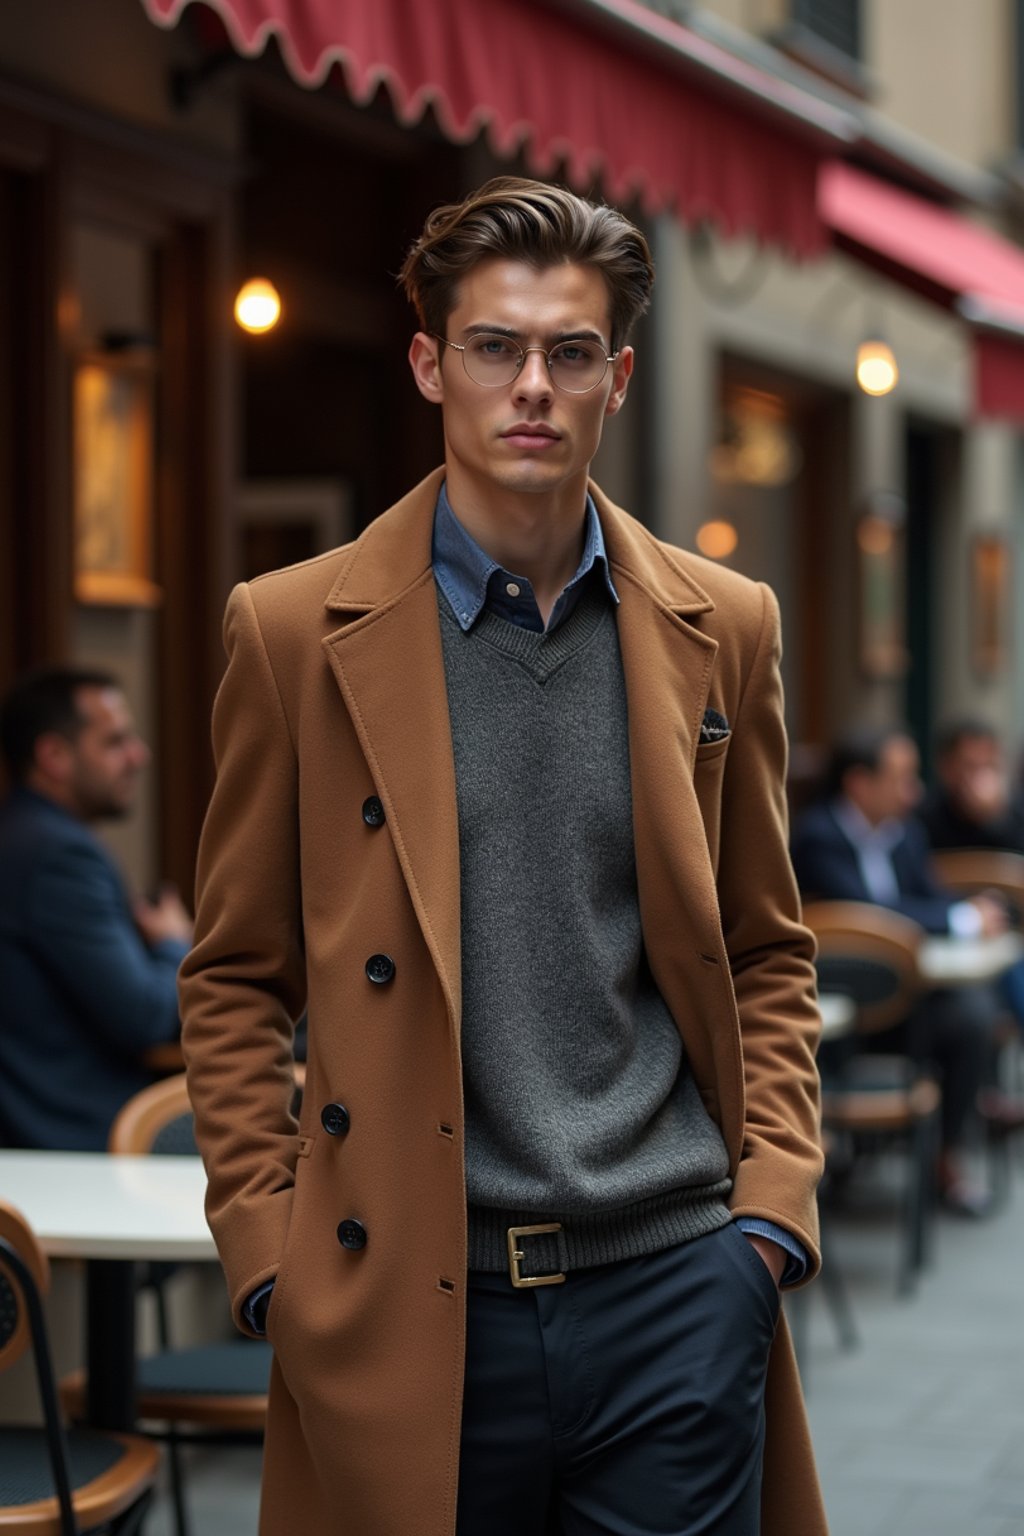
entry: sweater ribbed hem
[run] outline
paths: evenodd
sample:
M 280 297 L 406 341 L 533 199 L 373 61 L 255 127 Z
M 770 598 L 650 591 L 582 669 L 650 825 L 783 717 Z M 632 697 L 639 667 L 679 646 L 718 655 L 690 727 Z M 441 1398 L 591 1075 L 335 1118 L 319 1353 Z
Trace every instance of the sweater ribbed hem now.
M 507 1228 L 561 1222 L 562 1232 L 525 1237 L 519 1244 L 525 1256 L 519 1268 L 523 1276 L 557 1273 L 646 1256 L 705 1235 L 728 1225 L 732 1218 L 722 1199 L 732 1187 L 728 1179 L 711 1185 L 676 1189 L 615 1210 L 566 1216 L 468 1206 L 468 1269 L 494 1273 L 508 1270 Z

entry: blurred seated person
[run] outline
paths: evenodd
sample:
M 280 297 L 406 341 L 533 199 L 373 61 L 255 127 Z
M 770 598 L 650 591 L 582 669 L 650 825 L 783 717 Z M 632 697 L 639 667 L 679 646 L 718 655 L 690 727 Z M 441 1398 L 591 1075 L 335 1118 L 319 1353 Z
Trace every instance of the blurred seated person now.
M 175 975 L 191 939 L 191 921 L 176 892 L 165 887 L 155 900 L 130 899 L 114 861 L 91 829 L 96 822 L 124 817 L 131 809 L 150 752 L 137 734 L 120 684 L 106 672 L 49 667 L 17 681 L 0 706 L 0 741 L 12 788 L 0 807 L 0 1144 L 15 1147 L 104 1151 L 109 1127 L 123 1103 L 152 1079 L 143 1059 L 147 1050 L 179 1036 Z
M 933 849 L 993 849 L 1024 853 L 1024 810 L 1018 798 L 1013 796 L 1000 742 L 993 728 L 979 721 L 963 720 L 951 723 L 940 733 L 936 745 L 937 785 L 925 800 L 920 813 Z
M 793 828 L 792 855 L 797 880 L 805 897 L 872 903 L 898 911 L 931 933 L 974 938 L 1005 932 L 1009 916 L 1000 901 L 985 894 L 961 901 L 941 886 L 931 868 L 927 834 L 914 813 L 922 794 L 917 746 L 902 727 L 852 731 L 834 750 L 824 798 L 801 815 Z M 1009 1130 L 1024 1125 L 1024 1106 L 996 1089 L 996 1042 L 1001 1009 L 993 988 L 973 986 L 928 995 L 925 1048 L 941 1072 L 943 1092 L 942 1153 L 938 1178 L 946 1205 L 965 1214 L 982 1214 L 988 1199 L 964 1177 L 958 1155 L 971 1115 L 976 1111 L 996 1129 Z
M 937 785 L 925 801 L 920 813 L 933 850 L 980 849 L 1024 853 L 1024 808 L 1018 796 L 1013 795 L 999 739 L 993 728 L 979 721 L 963 720 L 947 725 L 936 743 Z M 1000 980 L 999 992 L 1019 1023 L 1024 1028 L 1024 961 L 1010 968 Z M 1016 913 L 1018 922 L 1024 913 Z

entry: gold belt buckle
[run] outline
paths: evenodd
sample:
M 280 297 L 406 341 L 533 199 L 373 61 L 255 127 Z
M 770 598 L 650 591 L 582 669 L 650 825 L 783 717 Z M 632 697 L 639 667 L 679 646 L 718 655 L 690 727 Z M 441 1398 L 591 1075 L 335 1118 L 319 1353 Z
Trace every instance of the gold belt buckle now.
M 544 1224 L 512 1227 L 507 1230 L 507 1239 L 509 1259 L 509 1272 L 512 1285 L 516 1288 L 529 1288 L 563 1283 L 566 1277 L 563 1272 L 532 1277 L 525 1277 L 521 1274 L 519 1266 L 526 1256 L 518 1246 L 518 1239 L 524 1236 L 552 1233 L 556 1233 L 562 1230 L 561 1222 Z

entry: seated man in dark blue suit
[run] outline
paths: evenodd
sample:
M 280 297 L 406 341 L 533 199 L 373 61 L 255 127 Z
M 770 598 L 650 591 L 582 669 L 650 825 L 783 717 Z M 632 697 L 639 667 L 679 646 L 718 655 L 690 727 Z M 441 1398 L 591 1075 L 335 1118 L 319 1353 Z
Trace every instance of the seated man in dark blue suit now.
M 102 1150 L 118 1108 L 152 1077 L 143 1060 L 147 1049 L 178 1037 L 176 971 L 189 945 L 192 924 L 177 894 L 166 889 L 157 901 L 130 900 L 117 868 L 91 829 L 92 822 L 125 816 L 133 804 L 138 779 L 149 758 L 116 680 L 104 673 L 67 668 L 31 673 L 12 688 L 0 708 L 0 741 L 13 788 L 0 811 L 0 1145 L 69 1150 Z
M 922 794 L 917 747 L 902 727 L 852 732 L 834 752 L 825 798 L 799 817 L 793 832 L 792 857 L 798 882 L 805 897 L 876 903 L 906 915 L 930 933 L 977 937 L 1004 932 L 1009 918 L 999 900 L 981 894 L 965 902 L 942 888 L 931 869 L 927 834 L 914 814 Z M 928 1050 L 941 1071 L 943 1083 L 943 1153 L 938 1177 L 947 1204 L 966 1213 L 978 1213 L 985 1201 L 964 1179 L 957 1155 L 970 1115 L 976 1111 L 1004 1130 L 1024 1124 L 1024 1108 L 993 1088 L 998 1001 L 990 988 L 972 987 L 931 994 L 927 1010 Z

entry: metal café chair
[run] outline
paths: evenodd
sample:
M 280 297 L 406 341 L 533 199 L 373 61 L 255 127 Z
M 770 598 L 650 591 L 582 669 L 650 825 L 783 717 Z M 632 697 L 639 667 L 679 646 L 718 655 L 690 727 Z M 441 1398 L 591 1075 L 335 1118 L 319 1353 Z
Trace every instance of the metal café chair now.
M 141 1530 L 159 1468 L 159 1451 L 148 1439 L 82 1428 L 66 1428 L 61 1417 L 42 1304 L 49 1287 L 49 1263 L 24 1217 L 11 1205 L 0 1201 L 0 1372 L 10 1367 L 30 1348 L 32 1352 L 42 1408 L 42 1425 L 0 1425 L 0 1530 L 7 1536 L 75 1536 L 103 1532 L 107 1536 L 136 1536 Z
M 936 1193 L 935 1185 L 941 1093 L 914 1041 L 924 993 L 916 956 L 924 932 L 908 918 L 867 903 L 820 901 L 804 905 L 804 920 L 818 941 L 817 967 L 820 989 L 847 994 L 857 1007 L 853 1035 L 822 1056 L 823 1097 L 822 1122 L 835 1147 L 832 1184 L 842 1183 L 835 1173 L 843 1151 L 850 1159 L 875 1148 L 903 1145 L 909 1162 L 901 1209 L 903 1234 L 899 1266 L 899 1290 L 910 1290 L 925 1260 Z M 871 1051 L 872 1037 L 903 1023 L 911 1034 L 906 1053 Z

